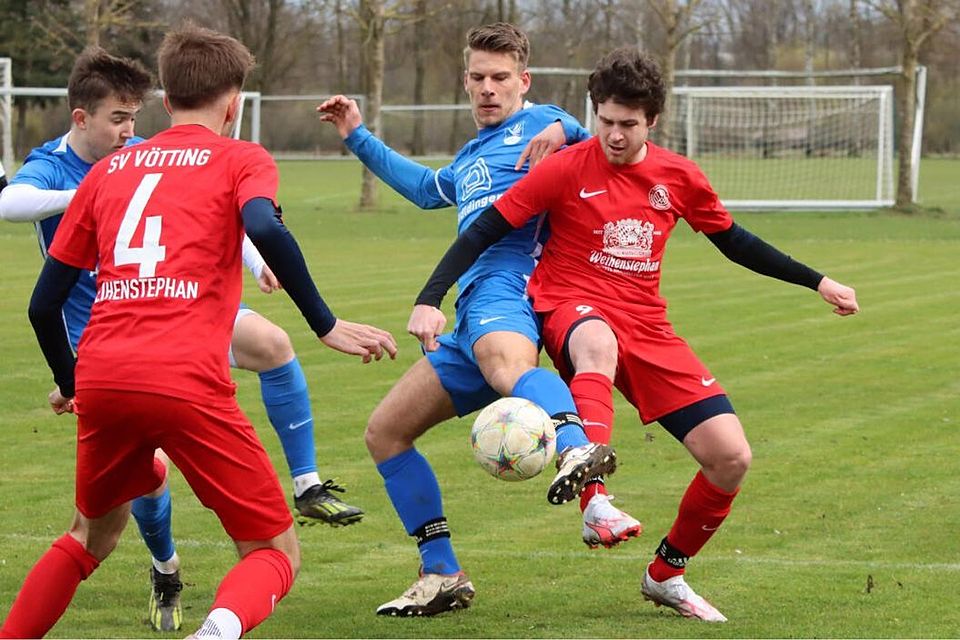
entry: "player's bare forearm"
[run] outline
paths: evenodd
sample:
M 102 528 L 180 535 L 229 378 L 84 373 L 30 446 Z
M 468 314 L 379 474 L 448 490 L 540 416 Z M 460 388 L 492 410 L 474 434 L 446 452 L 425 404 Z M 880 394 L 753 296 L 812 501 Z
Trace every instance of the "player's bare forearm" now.
M 374 360 L 381 360 L 385 352 L 391 359 L 395 359 L 397 352 L 397 345 L 395 340 L 389 332 L 370 325 L 360 324 L 338 319 L 331 331 L 319 339 L 327 346 L 350 355 L 359 355 L 364 363 L 368 363 Z
M 439 345 L 436 339 L 443 331 L 446 323 L 446 317 L 439 308 L 425 304 L 416 304 L 412 312 L 408 324 L 407 331 L 421 342 L 426 351 L 435 351 Z
M 838 315 L 845 316 L 856 314 L 859 310 L 859 306 L 856 297 L 856 293 L 854 289 L 833 280 L 827 277 L 823 277 L 816 290 L 826 302 L 834 307 L 833 312 Z

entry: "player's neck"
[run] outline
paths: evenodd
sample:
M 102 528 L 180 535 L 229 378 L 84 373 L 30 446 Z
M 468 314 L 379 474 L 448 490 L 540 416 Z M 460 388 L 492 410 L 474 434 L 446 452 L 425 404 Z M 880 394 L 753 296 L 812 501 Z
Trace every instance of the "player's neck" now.
M 87 142 L 82 131 L 73 126 L 68 135 L 68 145 L 75 155 L 88 164 L 95 164 L 99 158 L 91 151 L 90 146 Z
M 191 110 L 177 111 L 171 115 L 171 127 L 186 125 L 200 125 L 210 130 L 216 134 L 221 135 L 226 121 L 225 114 L 219 111 L 215 112 L 211 110 L 202 109 L 198 110 Z

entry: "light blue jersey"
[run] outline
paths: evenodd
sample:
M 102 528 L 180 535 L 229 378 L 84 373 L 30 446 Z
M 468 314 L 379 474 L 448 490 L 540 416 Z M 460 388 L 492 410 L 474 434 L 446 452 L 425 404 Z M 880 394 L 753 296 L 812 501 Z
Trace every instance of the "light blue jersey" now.
M 68 144 L 69 133 L 33 149 L 25 160 L 23 165 L 9 184 L 26 184 L 42 190 L 67 190 L 76 189 L 93 165 L 80 158 Z M 90 311 L 96 295 L 96 273 L 84 270 L 64 305 L 63 315 L 72 348 L 76 351 L 80 336 L 90 318 Z M 46 256 L 62 217 L 61 212 L 35 223 L 42 256 Z M 142 142 L 144 138 L 134 137 L 129 140 L 128 145 Z
M 392 150 L 361 125 L 344 140 L 349 149 L 375 174 L 399 193 L 421 208 L 428 209 L 457 206 L 459 235 L 488 207 L 528 171 L 526 167 L 518 171 L 513 168 L 522 151 L 533 137 L 555 121 L 560 121 L 570 144 L 586 139 L 591 135 L 571 116 L 556 106 L 527 104 L 498 126 L 480 129 L 477 136 L 462 147 L 451 164 L 435 170 L 407 159 Z M 474 280 L 487 274 L 512 271 L 529 276 L 532 272 L 540 247 L 541 218 L 534 218 L 523 228 L 513 231 L 486 251 L 458 280 L 459 295 L 463 294 Z
M 554 105 L 526 105 L 499 125 L 480 129 L 476 137 L 463 146 L 450 165 L 435 170 L 410 160 L 395 152 L 361 125 L 346 138 L 345 144 L 370 170 L 400 194 L 421 208 L 432 209 L 455 206 L 458 213 L 458 234 L 463 232 L 492 204 L 529 170 L 514 170 L 518 157 L 532 138 L 556 121 L 562 123 L 568 145 L 585 139 L 591 135 L 569 114 Z M 522 334 L 535 344 L 539 344 L 539 325 L 537 317 L 525 295 L 526 281 L 533 270 L 541 248 L 543 219 L 540 215 L 488 248 L 459 280 L 454 331 L 439 337 L 440 349 L 426 354 L 460 415 L 466 415 L 500 396 L 487 383 L 478 367 L 472 347 L 479 338 L 489 332 L 508 331 Z

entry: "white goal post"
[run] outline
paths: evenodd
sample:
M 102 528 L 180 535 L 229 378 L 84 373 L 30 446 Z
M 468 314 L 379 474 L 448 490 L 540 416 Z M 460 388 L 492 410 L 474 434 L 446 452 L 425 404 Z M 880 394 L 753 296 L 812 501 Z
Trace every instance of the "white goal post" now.
M 886 207 L 895 204 L 894 94 L 892 86 L 864 84 L 813 86 L 814 78 L 857 80 L 900 73 L 900 67 L 815 72 L 678 70 L 677 82 L 696 77 L 695 83 L 728 86 L 675 86 L 668 105 L 670 140 L 654 129 L 651 139 L 696 161 L 703 169 L 726 206 L 732 209 L 807 209 L 824 210 Z M 923 82 L 925 69 L 919 69 L 911 176 L 916 201 L 923 120 Z M 586 77 L 590 70 L 562 68 L 530 68 L 533 74 Z M 585 126 L 593 131 L 593 107 L 585 96 Z M 738 82 L 757 86 L 732 86 Z M 807 84 L 795 84 L 803 78 Z

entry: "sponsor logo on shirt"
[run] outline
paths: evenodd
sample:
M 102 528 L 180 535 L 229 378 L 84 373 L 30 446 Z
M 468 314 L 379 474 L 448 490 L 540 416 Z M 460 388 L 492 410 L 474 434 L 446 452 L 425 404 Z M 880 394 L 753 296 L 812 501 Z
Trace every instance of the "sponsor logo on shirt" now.
M 602 229 L 594 232 L 603 236 L 603 250 L 592 250 L 589 261 L 594 264 L 598 264 L 607 270 L 632 273 L 645 273 L 659 270 L 660 261 L 649 259 L 652 254 L 654 236 L 662 235 L 662 231 L 657 231 L 651 222 L 629 218 L 612 222 L 607 222 Z
M 150 277 L 145 278 L 113 280 L 101 282 L 94 302 L 98 303 L 109 300 L 130 300 L 163 298 L 186 299 L 197 299 L 199 287 L 199 282 L 167 277 Z
M 650 204 L 654 209 L 663 211 L 670 209 L 672 205 L 670 201 L 668 188 L 660 183 L 651 188 L 648 195 Z
M 504 133 L 503 145 L 507 146 L 512 146 L 521 142 L 523 136 L 524 126 L 524 122 L 521 121 L 507 128 Z
M 476 193 L 489 190 L 492 186 L 492 180 L 488 166 L 483 157 L 480 157 L 468 168 L 460 184 L 461 192 L 460 201 L 464 201 L 470 198 Z

